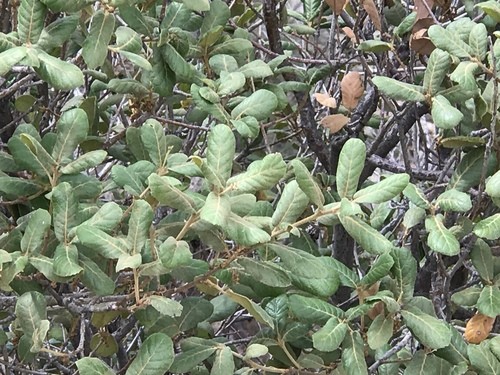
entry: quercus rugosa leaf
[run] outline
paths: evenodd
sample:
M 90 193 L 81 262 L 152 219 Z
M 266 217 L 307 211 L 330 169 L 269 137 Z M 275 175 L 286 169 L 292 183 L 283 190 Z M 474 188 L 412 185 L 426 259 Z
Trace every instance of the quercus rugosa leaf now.
M 346 126 L 349 121 L 349 117 L 346 116 L 342 114 L 334 114 L 332 115 L 328 115 L 324 117 L 320 120 L 320 124 L 324 127 L 328 129 L 329 129 L 330 134 L 333 134 L 338 132 L 344 128 Z
M 316 93 L 315 92 L 314 97 L 321 105 L 332 108 L 336 108 L 337 104 L 336 100 L 328 94 L 326 93 Z
M 348 0 L 325 0 L 325 4 L 326 2 L 330 8 L 331 8 L 335 15 L 337 15 L 341 13 L 347 1 Z
M 464 337 L 466 341 L 472 344 L 478 344 L 487 338 L 491 331 L 493 327 L 496 318 L 490 317 L 477 312 L 468 322 L 465 329 Z
M 347 109 L 352 110 L 356 107 L 360 99 L 364 92 L 364 87 L 360 72 L 351 71 L 344 76 L 340 84 L 341 88 L 342 96 L 342 103 Z

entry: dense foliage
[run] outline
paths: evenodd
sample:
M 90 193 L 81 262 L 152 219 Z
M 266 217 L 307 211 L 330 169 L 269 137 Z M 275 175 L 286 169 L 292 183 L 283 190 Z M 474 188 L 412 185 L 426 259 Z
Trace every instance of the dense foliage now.
M 500 311 L 500 185 L 498 132 L 500 99 L 500 4 L 494 0 L 423 1 L 323 0 L 282 1 L 160 0 L 2 0 L 0 16 L 0 207 L 0 368 L 2 373 L 63 374 L 269 374 L 500 374 L 500 340 L 493 324 Z

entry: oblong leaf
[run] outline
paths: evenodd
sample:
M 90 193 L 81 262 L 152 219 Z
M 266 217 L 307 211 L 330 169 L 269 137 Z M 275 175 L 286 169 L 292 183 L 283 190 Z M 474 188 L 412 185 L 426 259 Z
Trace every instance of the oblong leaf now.
M 403 100 L 415 102 L 420 102 L 425 101 L 424 91 L 423 87 L 403 82 L 387 77 L 377 76 L 372 79 L 373 82 L 377 87 L 380 91 L 389 97 L 396 100 Z
M 433 316 L 426 314 L 416 307 L 406 307 L 401 312 L 405 323 L 422 344 L 432 349 L 436 349 L 443 348 L 449 345 L 451 340 L 451 333 L 450 329 L 445 322 L 443 322 Z
M 163 375 L 171 366 L 174 360 L 174 354 L 173 343 L 170 337 L 162 333 L 154 333 L 149 336 L 142 344 L 135 358 L 127 369 L 126 375 Z
M 360 176 L 364 166 L 366 155 L 366 146 L 362 140 L 355 138 L 350 138 L 344 145 L 340 153 L 336 177 L 337 190 L 341 198 L 351 198 L 356 191 Z
M 94 69 L 102 65 L 106 58 L 108 51 L 108 45 L 113 34 L 115 23 L 115 19 L 114 14 L 100 10 L 94 14 L 91 20 L 90 29 L 82 47 L 82 55 L 89 69 Z
M 405 173 L 397 174 L 391 175 L 377 183 L 360 190 L 353 195 L 354 201 L 358 203 L 382 203 L 390 200 L 399 194 L 405 189 L 409 182 L 410 176 Z

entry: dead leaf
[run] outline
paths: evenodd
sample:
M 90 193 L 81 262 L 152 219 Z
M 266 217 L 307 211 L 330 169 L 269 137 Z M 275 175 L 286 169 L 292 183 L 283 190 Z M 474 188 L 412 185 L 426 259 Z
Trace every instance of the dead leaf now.
M 326 116 L 320 120 L 320 124 L 324 127 L 328 129 L 329 129 L 331 135 L 338 132 L 348 123 L 350 119 L 346 116 L 342 114 L 333 114 L 335 115 L 330 115 Z
M 363 83 L 360 72 L 351 71 L 344 76 L 341 82 L 342 103 L 347 109 L 352 110 L 356 107 L 360 99 L 364 92 L 364 88 Z
M 330 7 L 334 13 L 335 15 L 339 15 L 342 11 L 347 1 L 348 0 L 325 0 L 325 1 Z
M 496 318 L 489 317 L 480 313 L 476 313 L 468 322 L 465 329 L 464 337 L 467 342 L 474 344 L 479 344 L 488 337 L 493 327 Z
M 357 288 L 358 297 L 361 304 L 368 297 L 372 296 L 378 293 L 380 284 L 381 283 L 377 282 L 376 283 L 367 288 Z M 380 301 L 375 303 L 371 309 L 367 313 L 368 317 L 373 320 L 380 314 L 384 313 L 384 302 Z
M 382 30 L 381 23 L 380 14 L 379 16 L 378 10 L 374 1 L 372 0 L 362 0 L 362 5 L 365 10 L 373 23 L 376 30 L 380 31 Z
M 435 46 L 427 35 L 427 29 L 422 29 L 412 34 L 410 41 L 410 48 L 419 54 L 429 56 L 435 48 Z
M 336 108 L 337 106 L 336 100 L 328 94 L 326 93 L 315 93 L 314 96 L 316 100 L 319 103 L 324 106 L 332 108 Z
M 354 44 L 358 43 L 357 42 L 355 35 L 352 29 L 348 27 L 343 27 L 342 30 L 345 34 L 351 41 Z
M 434 0 L 415 0 L 414 5 L 415 3 L 415 7 L 417 14 L 417 21 L 421 19 L 428 18 L 432 18 L 431 12 L 434 5 Z

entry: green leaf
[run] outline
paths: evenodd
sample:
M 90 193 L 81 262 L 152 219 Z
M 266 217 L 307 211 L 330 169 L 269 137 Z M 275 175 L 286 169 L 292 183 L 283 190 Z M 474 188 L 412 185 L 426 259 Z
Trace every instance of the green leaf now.
M 446 255 L 451 256 L 459 254 L 460 250 L 460 244 L 451 231 L 445 227 L 443 223 L 443 219 L 442 215 L 431 215 L 426 218 L 425 223 L 426 229 L 429 233 L 427 242 L 429 247 L 434 251 Z
M 410 176 L 405 173 L 397 174 L 391 175 L 377 183 L 360 190 L 355 193 L 353 197 L 355 202 L 360 203 L 382 203 L 390 200 L 401 193 L 405 189 L 409 182 Z
M 20 244 L 21 248 L 21 251 L 27 255 L 31 255 L 39 253 L 42 249 L 43 242 L 47 231 L 50 227 L 51 223 L 51 217 L 48 211 L 42 209 L 38 209 L 30 214 L 28 224 L 26 228 L 25 232 Z
M 377 76 L 372 79 L 373 82 L 378 88 L 382 93 L 395 100 L 402 100 L 414 102 L 421 102 L 425 101 L 424 91 L 423 87 L 411 84 L 406 83 L 387 77 Z
M 225 227 L 231 210 L 231 203 L 229 197 L 225 195 L 218 195 L 212 192 L 207 196 L 206 201 L 200 212 L 200 218 L 205 221 L 214 225 L 221 227 Z
M 111 368 L 101 360 L 97 358 L 86 357 L 80 359 L 76 361 L 76 365 L 80 375 L 113 375 L 115 374 Z
M 149 233 L 154 214 L 150 204 L 144 200 L 137 200 L 133 202 L 129 223 L 129 227 L 127 239 L 131 255 L 140 254 L 143 247 L 146 241 L 149 237 Z
M 145 96 L 149 94 L 149 91 L 143 84 L 136 80 L 127 78 L 113 78 L 108 82 L 107 87 L 110 90 L 120 94 L 132 94 L 139 97 Z
M 370 226 L 357 217 L 355 216 L 348 216 L 340 215 L 339 217 L 343 226 L 346 230 L 364 250 L 373 254 L 382 254 L 392 249 L 393 247 L 392 243 L 375 229 Z
M 290 279 L 286 272 L 273 262 L 257 261 L 253 260 L 250 258 L 241 258 L 236 262 L 244 268 L 245 272 L 249 274 L 252 278 L 266 285 L 273 287 L 286 287 L 291 285 Z
M 69 242 L 69 231 L 78 224 L 78 219 L 77 215 L 78 211 L 78 202 L 73 192 L 73 189 L 69 183 L 63 182 L 56 186 L 52 191 L 52 208 L 54 232 L 58 240 L 65 243 Z
M 246 309 L 249 313 L 251 315 L 255 318 L 255 320 L 262 324 L 266 325 L 272 328 L 274 325 L 273 319 L 271 317 L 262 307 L 250 299 L 229 289 L 224 291 L 224 294 L 237 303 Z
M 244 74 L 245 78 L 261 79 L 273 75 L 273 71 L 271 69 L 268 64 L 261 60 L 254 60 L 240 67 L 238 71 Z
M 192 11 L 200 12 L 209 11 L 210 9 L 210 4 L 209 0 L 183 0 L 184 5 L 189 9 L 194 10 Z
M 0 76 L 4 76 L 9 72 L 11 68 L 23 59 L 27 54 L 27 49 L 23 45 L 19 47 L 14 47 L 7 50 L 1 53 L 0 54 Z
M 259 135 L 260 131 L 260 127 L 258 121 L 253 117 L 248 116 L 238 120 L 230 120 L 231 123 L 235 128 L 240 135 L 246 138 L 253 140 Z
M 269 352 L 268 348 L 264 345 L 258 344 L 250 344 L 246 349 L 244 359 L 248 359 L 261 357 Z
M 486 56 L 488 49 L 488 32 L 484 23 L 476 23 L 472 29 L 469 35 L 469 45 L 472 49 L 472 54 L 481 62 Z
M 136 6 L 131 5 L 131 6 L 124 4 L 119 7 L 120 16 L 127 24 L 129 26 L 137 32 L 146 35 L 150 36 L 152 32 L 152 27 L 146 20 L 143 14 L 138 10 Z
M 437 205 L 444 211 L 467 212 L 472 208 L 472 204 L 470 196 L 467 194 L 459 191 L 455 189 L 450 189 L 439 195 L 435 203 Z
M 232 110 L 231 117 L 236 120 L 246 116 L 250 116 L 255 118 L 258 120 L 266 120 L 278 106 L 278 99 L 273 92 L 263 89 L 259 89 L 246 98 Z
M 185 351 L 176 356 L 172 365 L 169 369 L 171 373 L 188 373 L 201 362 L 208 358 L 215 352 L 217 348 L 215 347 L 207 347 L 197 348 Z
M 357 274 L 352 270 L 339 261 L 332 257 L 331 258 L 327 258 L 328 262 L 336 271 L 338 273 L 341 285 L 343 285 L 352 288 L 357 288 L 358 284 L 360 280 Z
M 359 332 L 357 331 L 349 331 L 344 340 L 343 348 L 341 357 L 342 363 L 344 370 L 347 375 L 368 375 L 368 371 L 364 353 L 364 346 L 363 341 Z
M 461 61 L 450 75 L 450 79 L 457 83 L 460 89 L 465 92 L 472 92 L 476 93 L 478 90 L 475 74 L 481 70 L 478 64 L 474 62 L 468 61 Z M 444 91 L 442 94 L 444 95 Z
M 189 264 L 192 258 L 192 255 L 188 243 L 184 241 L 178 241 L 173 237 L 168 237 L 160 246 L 158 250 L 158 256 L 164 266 L 169 269 L 174 269 L 183 265 Z
M 428 61 L 424 76 L 423 87 L 425 92 L 433 96 L 438 92 L 445 77 L 449 70 L 451 62 L 450 55 L 446 52 L 440 49 L 436 48 L 431 54 Z
M 265 190 L 274 186 L 284 175 L 286 171 L 286 165 L 283 160 L 282 155 L 278 153 L 266 155 L 263 159 L 252 162 L 244 173 L 231 177 L 227 182 L 228 185 L 233 185 L 233 189 L 243 193 L 253 193 L 259 190 Z
M 497 171 L 486 183 L 485 190 L 488 195 L 493 198 L 500 198 L 500 171 Z
M 17 29 L 20 41 L 25 44 L 29 45 L 37 42 L 44 26 L 45 17 L 47 9 L 43 3 L 39 0 L 21 0 L 17 12 Z
M 170 185 L 167 179 L 156 174 L 151 174 L 148 179 L 148 184 L 151 190 L 152 196 L 158 200 L 161 203 L 170 207 L 189 213 L 195 213 L 195 205 L 193 199 L 178 189 Z
M 104 150 L 95 150 L 84 154 L 74 161 L 66 165 L 60 169 L 61 173 L 66 174 L 77 174 L 86 171 L 90 168 L 95 167 L 102 163 L 107 156 L 107 152 Z
M 220 96 L 224 96 L 232 94 L 244 87 L 246 80 L 244 75 L 240 72 L 229 72 L 223 71 L 220 73 L 219 86 L 218 84 L 217 92 Z M 216 57 L 222 55 L 217 55 Z
M 490 240 L 495 240 L 500 238 L 500 212 L 482 220 L 475 224 L 473 231 L 477 236 Z
M 152 333 L 141 345 L 135 358 L 127 369 L 126 375 L 163 375 L 171 366 L 174 360 L 174 352 L 173 343 L 170 337 L 162 333 Z
M 210 10 L 204 14 L 203 21 L 200 30 L 202 37 L 210 31 L 219 26 L 225 26 L 228 20 L 231 16 L 230 10 L 227 4 L 220 0 L 215 0 L 210 2 Z
M 82 48 L 82 55 L 89 69 L 94 69 L 103 65 L 108 53 L 108 45 L 114 32 L 115 20 L 114 14 L 100 10 L 92 16 L 89 33 L 84 42 Z
M 158 167 L 164 166 L 166 162 L 167 150 L 167 143 L 165 135 L 163 126 L 156 120 L 152 119 L 148 119 L 140 128 L 140 137 L 145 150 L 147 151 L 152 162 Z
M 414 204 L 418 207 L 423 209 L 427 209 L 430 208 L 430 204 L 425 195 L 417 186 L 411 183 L 410 182 L 404 190 L 403 189 L 403 194 Z
M 78 145 L 86 139 L 89 128 L 89 125 L 86 112 L 78 107 L 65 112 L 63 114 L 58 121 L 56 125 L 57 133 L 57 137 L 52 151 L 52 155 L 58 164 L 59 163 L 67 158 L 70 158 Z
M 3 194 L 4 198 L 11 199 L 15 199 L 22 196 L 28 196 L 36 194 L 41 191 L 42 191 L 43 187 L 35 182 L 28 180 L 15 177 L 5 176 L 0 176 L 0 190 Z
M 452 365 L 448 362 L 434 355 L 423 350 L 418 350 L 415 354 L 405 370 L 405 375 L 418 375 L 425 374 L 446 375 L 452 374 Z
M 336 317 L 331 317 L 328 321 L 324 326 L 312 335 L 313 345 L 315 349 L 325 352 L 330 352 L 336 350 L 340 345 L 344 339 L 345 336 L 348 329 L 348 324 Z
M 84 83 L 84 77 L 82 71 L 75 65 L 52 56 L 42 51 L 38 51 L 38 57 L 40 61 L 40 67 L 35 69 L 38 75 L 56 89 L 61 90 L 71 90 L 83 85 Z
M 78 25 L 79 16 L 75 15 L 62 17 L 56 20 L 42 30 L 40 37 L 37 42 L 36 47 L 43 50 L 47 52 L 54 48 L 58 47 L 64 44 L 71 36 L 76 29 Z
M 99 267 L 96 263 L 89 258 L 85 257 L 83 254 L 79 254 L 80 264 L 82 266 L 83 270 L 79 276 L 83 284 L 98 296 L 105 296 L 112 295 L 115 289 L 115 284 L 113 280 L 105 273 Z
M 486 285 L 483 289 L 476 304 L 478 311 L 487 316 L 494 317 L 500 315 L 500 290 L 498 286 L 494 285 Z
M 484 375 L 495 375 L 500 373 L 500 363 L 493 353 L 489 350 L 487 341 L 477 345 L 467 345 L 467 353 L 471 364 L 475 369 L 479 370 L 479 374 Z
M 402 302 L 406 302 L 412 299 L 413 295 L 417 272 L 417 263 L 411 252 L 407 249 L 403 248 L 396 248 L 391 253 L 394 260 L 394 264 L 391 271 L 395 278 L 399 295 L 395 295 L 398 301 Z
M 323 261 L 321 257 L 317 257 L 302 250 L 282 245 L 272 243 L 267 245 L 268 249 L 275 253 L 279 256 L 285 268 L 290 271 L 289 275 L 293 284 L 309 292 L 322 297 L 329 297 L 336 291 L 339 285 L 339 278 L 333 267 L 330 263 Z
M 216 74 L 221 75 L 222 72 L 235 72 L 238 68 L 238 64 L 236 60 L 233 56 L 229 55 L 221 54 L 212 56 L 209 60 L 209 64 L 212 69 Z M 242 73 L 237 72 L 237 76 L 241 76 Z M 218 91 L 220 95 L 224 95 L 219 91 Z M 244 74 L 243 77 L 244 79 Z
M 472 263 L 483 280 L 489 281 L 493 281 L 494 275 L 494 261 L 491 250 L 489 246 L 486 242 L 478 238 L 472 249 L 470 256 Z
M 422 344 L 432 349 L 436 349 L 443 348 L 449 345 L 451 340 L 451 333 L 450 329 L 446 323 L 430 315 L 426 314 L 416 307 L 406 307 L 401 312 L 405 323 L 420 342 Z
M 352 198 L 357 189 L 359 178 L 364 167 L 366 155 L 366 146 L 362 140 L 355 138 L 350 138 L 344 145 L 340 153 L 336 177 L 337 190 L 339 194 L 340 198 Z
M 431 40 L 436 47 L 448 52 L 452 55 L 461 58 L 470 58 L 474 51 L 473 51 L 471 47 L 459 38 L 459 37 L 438 25 L 432 25 L 428 30 L 428 34 Z
M 224 346 L 224 348 L 217 350 L 215 356 L 213 365 L 211 370 L 210 375 L 219 375 L 234 374 L 235 366 L 232 351 L 228 346 Z
M 462 306 L 468 306 L 470 307 L 475 306 L 482 290 L 481 287 L 476 286 L 474 287 L 470 287 L 455 293 L 451 297 L 451 301 L 456 304 Z
M 56 247 L 54 255 L 53 272 L 57 275 L 63 277 L 68 277 L 73 276 L 81 272 L 83 269 L 78 263 L 78 251 L 75 245 L 71 244 L 61 244 Z
M 43 3 L 54 13 L 63 12 L 71 13 L 76 12 L 80 10 L 85 7 L 89 3 L 85 0 L 73 0 L 69 2 L 65 0 L 39 0 Z
M 152 173 L 154 173 L 156 169 L 155 165 L 148 161 L 144 160 L 141 160 L 127 167 L 120 165 L 115 165 L 112 169 L 111 175 L 113 182 L 124 189 L 131 194 L 138 196 L 142 194 L 145 189 L 144 183 Z
M 390 51 L 394 49 L 394 48 L 393 44 L 389 43 L 379 40 L 365 40 L 360 43 L 358 47 L 359 50 L 369 52 L 380 53 Z
M 272 226 L 278 228 L 285 228 L 289 225 L 294 223 L 299 216 L 304 212 L 309 203 L 309 199 L 305 193 L 300 188 L 296 180 L 291 180 L 285 187 L 274 212 L 272 218 Z
M 482 2 L 473 6 L 479 8 L 496 21 L 497 23 L 500 22 L 500 6 L 496 0 L 490 0 L 488 1 Z
M 369 328 L 367 334 L 367 341 L 370 348 L 375 350 L 385 345 L 393 335 L 393 319 L 382 314 L 380 314 L 374 319 Z
M 435 124 L 438 128 L 445 129 L 451 129 L 458 125 L 462 120 L 464 116 L 461 111 L 451 105 L 451 104 L 443 95 L 438 95 L 432 98 L 432 107 L 431 112 L 433 120 Z
M 484 148 L 478 148 L 467 153 L 462 159 L 458 166 L 455 170 L 450 180 L 448 187 L 450 189 L 456 189 L 460 191 L 467 191 L 471 187 L 479 183 L 481 176 L 484 159 Z M 488 171 L 493 170 L 495 163 L 495 157 L 492 156 L 488 161 Z
M 388 251 L 387 253 L 381 254 L 373 263 L 368 273 L 360 280 L 359 284 L 361 284 L 369 286 L 373 284 L 377 281 L 388 275 L 394 263 L 394 260 Z
M 289 295 L 289 306 L 294 316 L 299 320 L 305 323 L 320 324 L 325 324 L 332 318 L 343 318 L 344 312 L 340 309 L 320 299 L 302 296 L 297 294 Z
M 182 304 L 176 301 L 166 297 L 153 295 L 153 296 L 148 297 L 149 304 L 157 310 L 160 314 L 172 317 L 177 317 L 181 316 L 183 308 Z
M 134 269 L 139 268 L 142 264 L 142 257 L 140 253 L 137 253 L 132 255 L 130 254 L 123 255 L 119 257 L 115 268 L 116 272 L 119 272 L 126 269 Z
M 320 208 L 322 208 L 325 201 L 324 196 L 319 186 L 310 173 L 307 168 L 302 162 L 297 159 L 295 159 L 290 163 L 293 168 L 297 183 L 302 191 L 308 196 L 309 200 L 316 204 Z
M 31 340 L 33 333 L 40 327 L 42 320 L 47 320 L 47 306 L 45 298 L 41 293 L 31 291 L 23 294 L 17 300 L 15 310 L 17 321 L 25 336 Z
M 252 246 L 260 243 L 264 243 L 270 241 L 271 237 L 268 232 L 262 229 L 262 228 L 251 221 L 252 217 L 241 217 L 231 212 L 227 218 L 227 222 L 225 227 L 221 228 L 227 235 L 231 239 L 243 246 Z
M 96 250 L 104 257 L 110 259 L 117 259 L 121 256 L 128 255 L 128 249 L 126 243 L 123 239 L 113 237 L 98 229 L 85 225 L 83 226 L 79 226 L 76 231 L 79 241 L 85 246 Z
M 200 80 L 201 73 L 198 72 L 192 64 L 188 63 L 185 59 L 170 43 L 166 43 L 166 44 L 162 46 L 162 55 L 164 59 L 170 68 L 175 73 L 176 77 L 180 82 L 193 83 L 198 83 Z
M 210 131 L 208 136 L 206 157 L 208 166 L 210 166 L 215 173 L 222 177 L 224 184 L 231 175 L 236 141 L 233 132 L 228 126 L 220 124 L 213 127 Z
M 107 202 L 99 208 L 99 210 L 90 218 L 78 226 L 85 226 L 93 227 L 100 230 L 105 231 L 111 231 L 119 224 L 122 219 L 123 214 L 122 210 L 118 204 L 114 202 Z M 72 236 L 72 233 L 69 234 Z

